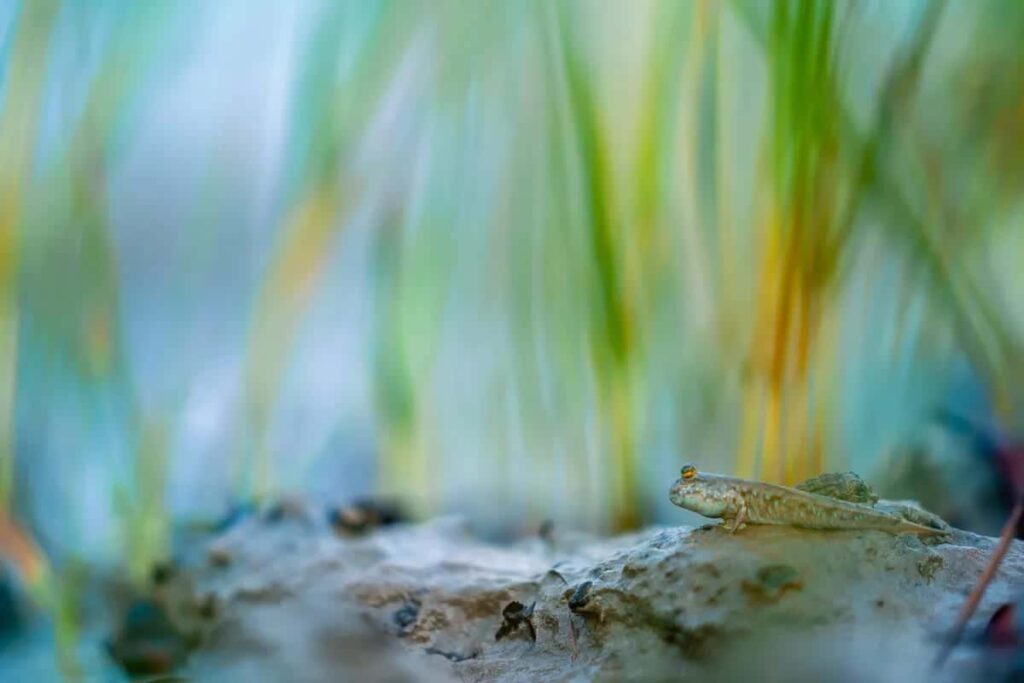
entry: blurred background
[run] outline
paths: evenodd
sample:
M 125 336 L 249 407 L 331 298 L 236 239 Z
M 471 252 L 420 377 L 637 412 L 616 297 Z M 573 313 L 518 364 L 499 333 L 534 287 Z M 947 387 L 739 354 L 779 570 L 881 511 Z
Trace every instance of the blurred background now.
M 534 527 L 544 520 L 605 533 L 684 519 L 665 495 L 681 464 L 790 484 L 827 470 L 854 469 L 888 496 L 917 498 L 955 524 L 995 534 L 1009 505 L 1021 427 L 1024 324 L 1024 2 L 905 0 L 566 1 L 175 0 L 7 0 L 0 4 L 0 547 L 17 581 L 39 587 L 83 563 L 138 575 L 170 552 L 176 526 L 218 518 L 245 503 L 298 495 L 333 504 L 368 494 L 401 501 L 418 517 L 457 512 L 493 534 Z

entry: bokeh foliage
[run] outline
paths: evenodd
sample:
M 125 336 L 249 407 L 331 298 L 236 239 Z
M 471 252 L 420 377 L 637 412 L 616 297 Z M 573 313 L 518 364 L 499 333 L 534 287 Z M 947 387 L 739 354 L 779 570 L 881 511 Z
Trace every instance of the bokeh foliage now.
M 675 2 L 273 2 L 253 14 L 229 3 L 31 1 L 0 17 L 0 504 L 31 524 L 57 553 L 84 529 L 80 550 L 119 547 L 137 575 L 167 548 L 169 495 L 186 475 L 206 480 L 218 503 L 273 496 L 304 485 L 322 462 L 356 462 L 358 434 L 369 434 L 375 491 L 403 497 L 423 514 L 458 508 L 498 525 L 551 516 L 601 528 L 632 528 L 664 511 L 663 489 L 682 460 L 786 483 L 834 466 L 867 469 L 920 426 L 949 393 L 953 367 L 966 367 L 992 400 L 994 416 L 1010 431 L 1020 419 L 1021 256 L 1021 11 L 1018 2 L 752 0 Z M 217 420 L 227 437 L 196 456 L 189 397 L 210 395 L 210 366 L 229 368 Z M 320 369 L 310 350 L 332 324 L 362 341 Z M 249 31 L 280 41 L 273 72 L 253 79 L 227 61 L 269 52 Z M 207 161 L 172 169 L 145 154 L 180 145 Z M 311 376 L 354 398 L 346 405 L 319 406 L 307 381 Z M 180 176 L 191 185 L 167 207 L 147 182 Z M 239 103 L 219 96 L 227 73 L 259 94 Z M 171 116 L 180 114 L 160 147 L 144 134 Z M 263 116 L 277 120 L 244 138 L 235 129 Z M 297 419 L 295 405 L 317 416 L 315 435 Z M 224 146 L 197 153 L 193 130 Z M 345 475 L 331 482 L 339 497 L 356 492 Z M 42 515 L 58 496 L 61 522 Z M 152 280 L 133 264 L 159 263 Z M 179 210 L 172 228 L 158 219 Z

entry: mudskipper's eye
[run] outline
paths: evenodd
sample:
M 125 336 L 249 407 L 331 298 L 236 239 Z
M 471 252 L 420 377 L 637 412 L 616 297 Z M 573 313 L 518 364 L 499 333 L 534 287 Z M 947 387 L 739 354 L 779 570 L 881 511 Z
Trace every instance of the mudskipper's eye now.
M 690 480 L 696 477 L 697 473 L 697 470 L 695 466 L 691 464 L 687 464 L 682 467 L 681 472 L 681 478 L 684 480 Z

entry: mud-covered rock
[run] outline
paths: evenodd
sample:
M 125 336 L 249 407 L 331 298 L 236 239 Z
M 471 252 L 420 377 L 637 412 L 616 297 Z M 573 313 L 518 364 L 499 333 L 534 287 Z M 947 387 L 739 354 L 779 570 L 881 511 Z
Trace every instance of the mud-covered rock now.
M 203 593 L 216 596 L 218 625 L 183 673 L 199 680 L 254 680 L 251 675 L 278 680 L 644 681 L 677 680 L 689 674 L 696 680 L 943 680 L 960 680 L 977 672 L 978 654 L 966 647 L 956 652 L 938 677 L 930 668 L 931 659 L 993 548 L 995 540 L 955 531 L 950 543 L 927 547 L 917 539 L 872 531 L 829 532 L 752 525 L 732 536 L 715 527 L 655 529 L 609 540 L 579 538 L 563 543 L 535 538 L 505 547 L 479 541 L 452 519 L 418 525 L 395 525 L 355 539 L 339 537 L 327 526 L 240 524 L 213 542 L 233 558 L 229 566 L 210 567 L 203 549 L 197 553 L 195 581 Z M 1012 601 L 1024 576 L 1024 549 L 1015 542 L 977 613 L 982 625 L 999 605 Z

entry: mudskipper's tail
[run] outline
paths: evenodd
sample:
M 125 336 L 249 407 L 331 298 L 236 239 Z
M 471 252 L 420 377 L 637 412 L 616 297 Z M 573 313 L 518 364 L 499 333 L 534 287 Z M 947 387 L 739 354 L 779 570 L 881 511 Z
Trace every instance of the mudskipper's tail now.
M 930 538 L 935 539 L 948 537 L 951 532 L 951 528 L 945 528 L 926 526 L 912 522 L 904 521 L 900 528 L 900 532 L 915 535 L 921 538 Z

